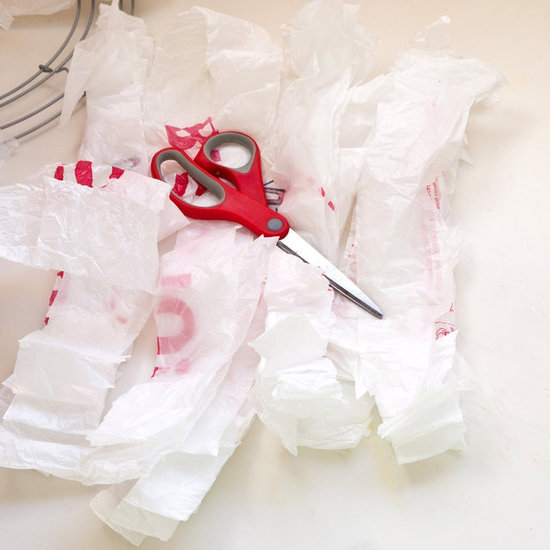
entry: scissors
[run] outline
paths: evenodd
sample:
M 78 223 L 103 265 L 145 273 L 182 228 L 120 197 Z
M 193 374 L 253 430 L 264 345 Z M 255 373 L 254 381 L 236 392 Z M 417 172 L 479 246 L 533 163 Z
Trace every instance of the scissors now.
M 161 171 L 161 165 L 167 161 L 175 161 L 198 183 L 202 185 L 218 199 L 218 203 L 211 206 L 199 206 L 186 201 L 172 190 L 171 199 L 184 215 L 195 219 L 224 220 L 239 223 L 255 234 L 278 238 L 277 245 L 286 252 L 297 256 L 305 262 L 314 265 L 320 269 L 332 288 L 377 318 L 382 318 L 383 314 L 380 308 L 356 285 L 319 252 L 292 229 L 285 217 L 268 206 L 263 184 L 260 151 L 255 141 L 247 135 L 239 132 L 221 132 L 208 138 L 201 147 L 193 161 L 184 151 L 176 148 L 167 148 L 159 151 L 152 157 L 151 170 L 154 178 L 164 180 Z M 235 144 L 244 148 L 248 154 L 248 160 L 240 166 L 234 167 L 225 166 L 214 159 L 213 153 L 217 148 L 229 144 Z

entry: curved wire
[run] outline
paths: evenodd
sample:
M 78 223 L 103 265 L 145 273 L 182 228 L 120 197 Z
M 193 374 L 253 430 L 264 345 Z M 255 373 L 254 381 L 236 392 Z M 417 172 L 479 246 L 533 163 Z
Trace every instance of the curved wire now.
M 46 73 L 45 77 L 3 103 L 0 104 L 0 108 L 5 106 L 26 95 L 51 78 L 55 74 L 61 71 L 64 66 L 69 62 L 72 57 L 73 53 L 72 50 L 59 65 L 50 71 L 46 70 L 47 71 L 42 70 L 38 73 Z M 95 0 L 91 0 L 90 8 L 90 13 L 88 19 L 87 24 L 82 35 L 79 40 L 83 40 L 87 35 L 92 25 L 95 9 Z M 47 65 L 48 69 L 49 65 Z
M 3 130 L 20 123 L 43 111 L 62 99 L 65 95 L 62 93 L 48 102 L 42 106 L 27 114 L 17 119 L 5 124 L 0 126 L 0 130 Z
M 52 67 L 52 63 L 58 58 L 71 39 L 74 35 L 80 19 L 81 11 L 81 0 L 78 0 L 74 20 L 71 29 L 62 44 L 47 63 L 39 65 L 39 70 L 20 84 L 8 92 L 0 96 L 0 100 L 5 98 L 21 90 L 43 73 L 45 77 L 4 102 L 0 103 L 0 107 L 7 105 L 23 97 L 37 88 L 54 75 L 62 71 L 69 71 L 65 65 L 72 59 L 73 51 L 70 52 L 56 67 Z M 0 126 L 0 130 L 8 128 L 19 124 L 44 111 L 59 101 L 65 96 L 63 92 L 43 105 L 35 109 L 31 112 L 14 120 Z M 20 139 L 36 131 L 50 123 L 61 115 L 61 111 L 59 111 L 32 127 L 14 136 L 15 139 Z M 95 0 L 91 0 L 90 5 L 90 11 L 86 25 L 78 41 L 85 39 L 89 32 L 93 22 L 95 11 Z M 135 0 L 131 0 L 129 13 L 133 16 L 135 9 Z M 123 9 L 123 0 L 119 0 L 119 8 Z
M 43 66 L 50 67 L 65 48 L 74 34 L 80 18 L 81 6 L 81 0 L 78 0 L 74 20 L 71 29 L 62 44 L 54 54 Z M 40 70 L 36 72 L 27 79 L 11 90 L 1 95 L 0 96 L 0 100 L 10 96 L 31 82 L 36 78 L 41 75 L 43 71 L 39 68 Z M 4 105 L 0 103 L 0 107 Z
M 61 110 L 53 115 L 43 121 L 42 121 L 33 127 L 13 137 L 18 140 L 36 131 L 45 126 L 57 118 L 61 115 Z

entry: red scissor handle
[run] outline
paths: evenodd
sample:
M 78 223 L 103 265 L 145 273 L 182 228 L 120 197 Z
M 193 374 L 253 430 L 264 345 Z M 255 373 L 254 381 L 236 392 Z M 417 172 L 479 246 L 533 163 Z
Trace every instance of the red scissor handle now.
M 151 165 L 152 177 L 162 180 L 161 166 L 165 161 L 173 160 L 186 170 L 193 179 L 205 187 L 219 199 L 219 203 L 212 206 L 196 206 L 184 200 L 172 191 L 171 199 L 186 216 L 199 219 L 225 220 L 239 223 L 257 235 L 283 238 L 289 232 L 289 224 L 284 217 L 268 207 L 265 196 L 261 171 L 261 162 L 258 147 L 254 141 L 246 135 L 235 132 L 225 132 L 209 138 L 199 152 L 196 159 L 192 160 L 184 151 L 174 148 L 167 148 L 157 152 L 153 157 Z M 210 157 L 213 150 L 223 144 L 235 142 L 242 145 L 252 154 L 246 165 L 236 168 L 230 168 L 217 163 Z M 237 190 L 218 178 L 222 177 L 237 187 Z

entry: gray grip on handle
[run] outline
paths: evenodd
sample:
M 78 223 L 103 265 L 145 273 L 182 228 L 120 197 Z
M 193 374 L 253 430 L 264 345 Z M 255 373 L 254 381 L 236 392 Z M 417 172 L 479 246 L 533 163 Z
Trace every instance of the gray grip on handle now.
M 176 162 L 197 182 L 205 187 L 218 198 L 221 203 L 224 200 L 226 195 L 223 187 L 213 178 L 201 169 L 189 159 L 184 156 L 180 151 L 173 149 L 169 149 L 159 154 L 156 160 L 156 163 L 159 174 L 161 174 L 161 165 L 165 162 L 171 160 Z
M 204 152 L 209 160 L 216 162 L 218 162 L 211 157 L 211 152 L 221 145 L 236 143 L 244 147 L 249 152 L 250 157 L 246 164 L 239 167 L 231 167 L 232 170 L 242 173 L 246 173 L 249 172 L 253 164 L 256 152 L 256 148 L 254 142 L 246 135 L 234 132 L 222 132 L 211 137 L 206 141 L 203 147 Z

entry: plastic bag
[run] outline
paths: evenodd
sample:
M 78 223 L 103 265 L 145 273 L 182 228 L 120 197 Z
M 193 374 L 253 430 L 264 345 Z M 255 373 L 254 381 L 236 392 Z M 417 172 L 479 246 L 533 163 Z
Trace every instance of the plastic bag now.
M 151 474 L 132 485 L 126 483 L 101 492 L 91 502 L 93 511 L 114 529 L 133 542 L 138 543 L 147 535 L 166 540 L 172 535 L 179 522 L 187 520 L 196 510 L 222 468 L 245 433 L 255 412 L 247 401 L 247 394 L 253 382 L 257 365 L 257 357 L 245 343 L 236 355 L 209 408 L 198 421 L 179 451 L 167 455 L 155 467 Z
M 46 168 L 45 173 L 34 176 L 25 183 L 0 187 L 0 202 L 2 210 L 0 221 L 0 253 L 5 258 L 38 268 L 62 270 L 68 273 L 105 281 L 118 286 L 151 292 L 155 288 L 158 269 L 157 241 L 159 228 L 159 213 L 167 202 L 169 186 L 129 171 L 111 179 L 112 167 L 93 167 L 90 162 L 82 161 L 73 166 L 57 171 L 58 178 L 54 177 L 53 167 Z M 71 179 L 63 174 L 72 172 L 78 184 L 67 184 Z
M 119 10 L 115 2 L 110 6 L 101 3 L 95 31 L 87 38 L 75 46 L 64 97 L 60 125 L 66 124 L 72 112 L 85 91 L 88 117 L 79 155 L 81 159 L 114 166 L 144 174 L 148 174 L 148 160 L 144 139 L 142 98 L 145 79 L 153 56 L 153 41 L 143 21 Z
M 214 119 L 217 130 L 238 130 L 254 135 L 261 148 L 264 165 L 270 158 L 270 149 L 274 136 L 273 127 L 275 123 L 283 59 L 281 49 L 273 43 L 265 30 L 247 21 L 198 7 L 193 8 L 179 15 L 172 26 L 162 34 L 146 86 L 144 111 L 148 126 L 160 125 L 189 126 L 200 123 L 209 118 Z
M 365 141 L 365 165 L 360 181 L 352 242 L 359 284 L 368 284 L 377 290 L 376 299 L 384 304 L 385 318 L 380 324 L 359 319 L 360 331 L 370 339 L 361 352 L 361 359 L 355 374 L 359 389 L 373 394 L 383 421 L 378 433 L 391 440 L 400 463 L 423 459 L 450 448 L 463 448 L 464 425 L 457 397 L 465 378 L 463 363 L 456 351 L 453 271 L 458 255 L 459 241 L 456 222 L 451 216 L 450 205 L 454 180 L 464 145 L 464 135 L 469 112 L 473 104 L 491 95 L 503 83 L 500 75 L 479 61 L 457 58 L 441 47 L 449 22 L 444 18 L 419 37 L 413 49 L 398 58 L 389 74 L 378 84 L 376 119 Z
M 339 142 L 342 129 L 341 118 L 348 101 L 348 94 L 369 75 L 376 41 L 357 24 L 357 6 L 335 2 L 312 2 L 302 9 L 285 29 L 285 58 L 290 69 L 284 81 L 277 113 L 277 152 L 272 174 L 278 186 L 285 188 L 284 212 L 295 229 L 333 262 L 340 261 L 341 239 L 350 215 L 356 190 L 357 175 L 353 160 Z
M 108 391 L 114 386 L 118 366 L 128 358 L 134 340 L 143 327 L 151 311 L 158 269 L 157 238 L 160 226 L 160 214 L 168 201 L 169 185 L 140 175 L 82 161 L 73 165 L 48 167 L 25 183 L 1 188 L 0 251 L 8 259 L 41 268 L 61 267 L 51 297 L 45 327 L 22 338 L 13 375 L 3 384 L 6 405 L 0 432 L 2 465 L 17 468 L 34 468 L 66 478 L 82 480 L 79 470 L 82 460 L 90 451 L 85 436 L 98 426 L 102 418 Z
M 329 344 L 335 335 L 334 326 L 337 321 L 332 311 L 333 292 L 317 269 L 281 252 L 271 256 L 270 273 L 264 294 L 267 310 L 266 331 L 251 344 L 263 358 L 252 395 L 259 418 L 280 436 L 286 448 L 295 455 L 301 445 L 324 449 L 353 448 L 370 431 L 372 400 L 368 395 L 356 400 L 352 382 L 333 359 L 329 350 Z
M 216 224 L 193 222 L 180 233 L 178 246 L 163 258 L 164 267 L 173 278 L 175 262 L 179 271 L 177 279 L 190 281 L 187 286 L 175 286 L 170 282 L 157 294 L 154 312 L 159 321 L 160 367 L 148 382 L 135 385 L 115 401 L 100 425 L 88 438 L 92 445 L 103 447 L 83 467 L 90 478 L 101 483 L 118 482 L 146 475 L 160 458 L 180 445 L 209 406 L 225 376 L 235 354 L 243 342 L 255 311 L 265 273 L 262 263 L 274 244 L 270 239 L 255 239 L 232 224 Z M 169 337 L 164 327 L 171 331 L 183 325 L 185 329 L 174 334 L 180 342 L 170 344 L 171 353 L 162 347 Z M 174 323 L 163 326 L 167 300 L 173 304 Z M 216 260 L 214 264 L 203 263 L 205 257 Z M 232 311 L 231 317 L 220 315 L 220 311 Z M 203 308 L 207 296 L 211 307 Z M 188 249 L 195 249 L 198 253 L 190 256 Z

